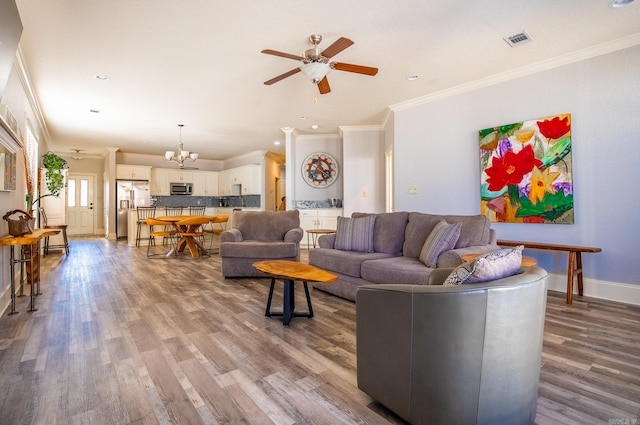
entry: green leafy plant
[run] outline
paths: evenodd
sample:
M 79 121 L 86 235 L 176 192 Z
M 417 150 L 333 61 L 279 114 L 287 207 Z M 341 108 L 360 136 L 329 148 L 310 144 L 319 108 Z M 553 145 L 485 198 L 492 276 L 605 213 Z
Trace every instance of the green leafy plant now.
M 42 163 L 45 169 L 45 182 L 48 192 L 48 193 L 41 195 L 34 199 L 33 193 L 31 190 L 26 196 L 27 212 L 32 215 L 32 210 L 41 199 L 48 196 L 59 196 L 62 189 L 66 187 L 63 170 L 67 168 L 67 161 L 52 152 L 47 152 L 42 157 Z

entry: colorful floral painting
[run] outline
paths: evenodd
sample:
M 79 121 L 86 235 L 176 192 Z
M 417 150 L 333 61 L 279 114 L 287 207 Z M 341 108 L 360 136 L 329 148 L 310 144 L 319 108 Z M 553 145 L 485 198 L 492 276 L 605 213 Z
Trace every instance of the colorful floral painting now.
M 479 132 L 481 183 L 481 212 L 495 222 L 526 223 L 549 223 L 574 224 L 574 210 L 572 176 L 571 114 L 555 116 L 484 129 Z

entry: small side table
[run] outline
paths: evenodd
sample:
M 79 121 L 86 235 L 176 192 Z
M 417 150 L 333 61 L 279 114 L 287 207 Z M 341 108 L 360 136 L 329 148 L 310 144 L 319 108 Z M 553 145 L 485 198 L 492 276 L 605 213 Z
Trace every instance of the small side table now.
M 315 249 L 318 236 L 324 234 L 332 234 L 336 233 L 336 230 L 330 229 L 311 229 L 306 231 L 307 233 L 307 238 L 308 246 L 310 246 L 309 240 L 311 234 L 311 237 L 313 241 L 313 249 L 314 247 Z
M 285 260 L 268 260 L 253 263 L 253 267 L 262 272 L 271 276 L 271 282 L 265 314 L 266 317 L 277 316 L 283 316 L 283 326 L 288 326 L 293 317 L 304 317 L 311 318 L 314 316 L 308 286 L 308 282 L 334 283 L 338 278 L 338 276 L 308 264 Z M 308 311 L 305 313 L 295 313 L 295 303 L 294 284 L 295 280 L 303 282 L 306 298 Z M 283 308 L 282 312 L 271 312 L 271 303 L 276 279 L 282 279 L 284 282 L 283 299 Z
M 40 239 L 58 234 L 62 230 L 54 229 L 35 229 L 32 233 L 15 237 L 10 235 L 6 235 L 0 238 L 0 246 L 10 246 L 10 290 L 11 292 L 10 315 L 18 313 L 15 309 L 15 272 L 14 268 L 15 264 L 21 264 L 21 284 L 20 289 L 22 294 L 22 285 L 23 281 L 22 270 L 22 264 L 28 264 L 29 268 L 28 276 L 30 285 L 30 305 L 29 312 L 38 311 L 35 307 L 35 301 L 34 296 L 40 293 L 40 282 L 39 273 L 36 278 L 34 265 L 39 264 Z M 15 258 L 14 246 L 20 246 L 20 258 Z M 38 292 L 34 291 L 36 282 L 38 286 Z

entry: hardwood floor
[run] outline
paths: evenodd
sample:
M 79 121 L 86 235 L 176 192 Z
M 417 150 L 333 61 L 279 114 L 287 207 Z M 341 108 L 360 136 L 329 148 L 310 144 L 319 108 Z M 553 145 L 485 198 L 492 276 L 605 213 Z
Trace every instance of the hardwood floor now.
M 0 424 L 127 424 L 132 423 L 159 424 L 272 424 L 396 424 L 404 422 L 356 388 L 355 304 L 318 291 L 312 291 L 314 319 L 294 318 L 289 328 L 284 328 L 279 318 L 264 318 L 269 279 L 221 279 L 219 256 L 206 259 L 181 258 L 146 258 L 146 249 L 100 239 L 72 239 L 70 256 L 54 253 L 42 259 L 42 295 L 37 297 L 37 312 L 27 313 L 28 297 L 18 298 L 17 315 L 4 314 L 0 320 Z M 537 424 L 640 424 L 640 307 L 592 299 L 576 299 L 571 307 L 564 304 L 564 294 L 550 292 L 548 300 Z M 299 306 L 305 306 L 303 291 L 296 291 Z M 275 292 L 274 308 L 281 302 L 281 292 Z

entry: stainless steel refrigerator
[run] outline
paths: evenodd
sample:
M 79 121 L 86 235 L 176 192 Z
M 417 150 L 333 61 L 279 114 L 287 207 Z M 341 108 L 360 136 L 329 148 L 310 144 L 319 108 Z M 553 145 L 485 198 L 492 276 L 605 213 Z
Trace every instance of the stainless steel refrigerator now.
M 116 230 L 117 238 L 127 238 L 128 234 L 128 221 L 129 211 L 139 206 L 151 206 L 151 201 L 149 185 L 149 181 L 116 180 L 116 201 L 117 209 Z

